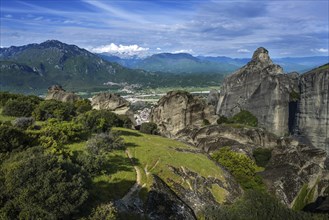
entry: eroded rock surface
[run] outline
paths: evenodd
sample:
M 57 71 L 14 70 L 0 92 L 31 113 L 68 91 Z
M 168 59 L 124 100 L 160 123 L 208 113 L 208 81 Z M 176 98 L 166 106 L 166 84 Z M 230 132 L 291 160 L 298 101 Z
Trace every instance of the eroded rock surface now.
M 208 122 L 213 123 L 216 121 L 217 117 L 215 114 L 214 108 L 207 104 L 205 100 L 199 97 L 194 96 L 187 92 L 179 91 L 173 91 L 169 92 L 159 100 L 157 104 L 153 109 L 151 113 L 151 121 L 157 124 L 159 129 L 160 133 L 166 136 L 171 137 L 175 136 L 177 132 L 189 126 L 199 127 L 203 125 Z
M 329 64 L 323 66 L 304 74 L 300 78 L 300 99 L 298 107 L 297 122 L 297 133 L 307 139 L 311 143 L 315 146 L 324 149 L 329 153 Z
M 116 94 L 110 93 L 100 93 L 92 97 L 91 104 L 93 108 L 94 109 L 98 110 L 102 109 L 106 109 L 112 111 L 113 111 L 118 114 L 126 114 L 129 109 L 130 105 L 130 104 L 128 101 Z
M 298 141 L 285 138 L 281 140 L 272 152 L 272 156 L 270 161 L 262 175 L 269 190 L 283 203 L 290 207 L 296 206 L 298 203 L 305 202 L 305 205 L 316 200 L 320 196 L 324 195 L 325 190 L 328 188 L 329 172 L 324 167 L 324 163 L 327 154 L 324 150 L 301 144 Z
M 59 85 L 54 85 L 50 87 L 49 86 L 47 95 L 45 99 L 48 100 L 53 99 L 64 102 L 72 102 L 82 99 L 79 96 L 71 92 L 67 92 Z
M 269 131 L 281 136 L 289 133 L 288 123 L 293 123 L 295 116 L 293 115 L 289 115 L 289 103 L 293 101 L 290 95 L 293 91 L 298 91 L 298 76 L 295 74 L 284 74 L 282 68 L 278 65 L 274 64 L 270 58 L 266 49 L 261 47 L 257 49 L 254 53 L 251 61 L 246 65 L 225 79 L 221 88 L 221 92 L 217 108 L 217 114 L 230 117 L 242 110 L 247 110 L 257 117 L 259 126 L 265 128 Z

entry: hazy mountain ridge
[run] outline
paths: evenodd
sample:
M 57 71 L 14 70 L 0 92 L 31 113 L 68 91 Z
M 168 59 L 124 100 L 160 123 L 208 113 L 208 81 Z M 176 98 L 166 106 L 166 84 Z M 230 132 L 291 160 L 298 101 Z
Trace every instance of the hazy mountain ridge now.
M 158 72 L 179 73 L 207 73 L 211 72 L 226 73 L 232 72 L 245 65 L 250 61 L 250 58 L 234 58 L 223 56 L 211 57 L 213 56 L 196 56 L 186 53 L 163 53 L 155 54 L 145 58 L 131 57 L 133 58 L 121 58 L 117 56 L 104 53 L 102 54 L 97 54 L 102 58 L 111 62 L 116 62 L 127 67 L 137 69 L 141 69 Z M 294 72 L 294 71 L 302 73 L 329 62 L 329 56 L 310 56 L 308 57 L 293 57 L 273 58 L 273 61 L 282 66 L 285 72 Z

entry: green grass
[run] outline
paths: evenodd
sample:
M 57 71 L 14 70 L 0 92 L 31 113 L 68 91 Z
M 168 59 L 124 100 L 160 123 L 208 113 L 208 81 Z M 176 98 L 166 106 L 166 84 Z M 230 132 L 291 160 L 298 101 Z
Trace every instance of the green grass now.
M 308 204 L 314 201 L 314 194 L 316 189 L 315 188 L 316 184 L 310 189 L 309 187 L 308 189 L 308 184 L 304 184 L 294 201 L 292 209 L 297 211 L 301 210 Z
M 142 184 L 146 184 L 146 188 L 148 189 L 152 183 L 152 179 L 150 174 L 156 174 L 166 182 L 170 186 L 172 185 L 171 181 L 168 181 L 169 179 L 181 185 L 186 188 L 190 187 L 189 183 L 176 174 L 170 169 L 169 165 L 176 168 L 180 168 L 184 170 L 189 170 L 195 172 L 204 177 L 213 177 L 221 180 L 225 183 L 222 171 L 217 165 L 204 154 L 199 153 L 183 152 L 175 150 L 175 148 L 190 150 L 195 150 L 195 148 L 174 140 L 159 136 L 143 134 L 134 130 L 119 128 L 115 128 L 114 130 L 120 133 L 126 143 L 127 148 L 135 159 L 137 165 L 142 172 Z M 219 189 L 213 186 L 212 192 L 217 201 L 223 201 L 227 192 L 223 189 Z

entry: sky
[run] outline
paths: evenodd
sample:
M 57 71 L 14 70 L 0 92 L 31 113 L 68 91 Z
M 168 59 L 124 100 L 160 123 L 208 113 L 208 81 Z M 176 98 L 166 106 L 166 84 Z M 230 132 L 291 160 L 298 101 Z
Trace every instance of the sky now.
M 259 47 L 264 47 L 269 50 L 271 57 L 328 56 L 329 27 L 328 0 L 168 0 L 162 1 L 150 0 L 11 0 L 1 0 L 0 47 L 18 46 L 33 43 L 39 43 L 52 39 L 58 40 L 68 44 L 74 44 L 90 51 L 100 53 L 104 52 L 122 55 L 132 55 L 145 56 L 156 53 L 168 52 L 173 53 L 186 52 L 193 55 L 243 57 L 251 57 L 253 52 Z

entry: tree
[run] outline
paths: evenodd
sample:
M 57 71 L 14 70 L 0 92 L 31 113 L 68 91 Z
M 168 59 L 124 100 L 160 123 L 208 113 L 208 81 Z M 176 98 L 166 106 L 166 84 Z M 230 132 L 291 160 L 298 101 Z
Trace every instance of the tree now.
M 29 146 L 31 140 L 29 138 L 25 133 L 25 132 L 19 129 L 12 126 L 4 125 L 0 125 L 0 153 L 10 152 L 16 149 L 20 149 L 25 148 Z
M 92 110 L 80 115 L 79 116 L 77 121 L 84 125 L 86 129 L 90 130 L 92 132 L 97 132 L 97 133 L 110 131 L 109 130 L 114 126 L 121 127 L 123 126 L 123 121 L 119 119 L 119 117 L 114 113 L 110 111 L 106 110 Z
M 92 213 L 89 218 L 91 220 L 113 220 L 117 219 L 117 211 L 112 202 L 107 204 L 102 204 L 98 206 L 94 209 L 93 209 Z
M 147 122 L 149 123 L 142 123 L 141 127 L 140 128 L 140 132 L 147 134 L 158 134 L 157 126 L 156 124 L 152 122 Z
M 64 120 L 68 121 L 68 120 L 72 119 L 73 116 L 75 116 L 75 108 L 73 104 L 68 102 L 62 102 L 55 100 L 46 100 L 42 102 L 35 108 L 35 109 L 32 114 L 35 119 L 38 120 L 44 121 L 50 118 L 55 118 L 60 120 Z
M 88 111 L 92 110 L 91 102 L 87 99 L 84 99 L 80 100 L 76 100 L 74 103 L 75 109 L 76 107 L 76 112 L 79 114 L 84 113 Z
M 71 214 L 77 211 L 88 198 L 88 189 L 90 181 L 88 174 L 82 171 L 80 167 L 64 158 L 59 158 L 55 155 L 45 153 L 41 147 L 33 147 L 13 155 L 2 164 L 1 171 L 3 174 L 3 182 L 7 199 L 4 205 L 0 210 L 1 215 L 7 218 L 24 219 L 61 219 L 66 218 Z
M 12 122 L 14 126 L 23 130 L 25 130 L 29 127 L 33 125 L 35 122 L 34 118 L 30 117 L 19 117 L 21 118 L 17 118 Z
M 231 118 L 231 121 L 232 119 L 233 123 L 237 123 L 246 125 L 254 127 L 257 127 L 258 125 L 258 120 L 253 114 L 248 111 L 244 110 L 242 110 Z
M 92 138 L 87 141 L 87 145 L 86 146 L 88 151 L 93 154 L 100 154 L 105 152 L 109 152 L 113 150 L 114 149 L 122 149 L 124 145 L 123 139 L 117 135 L 110 132 L 109 134 L 105 133 L 102 133 L 94 135 Z

